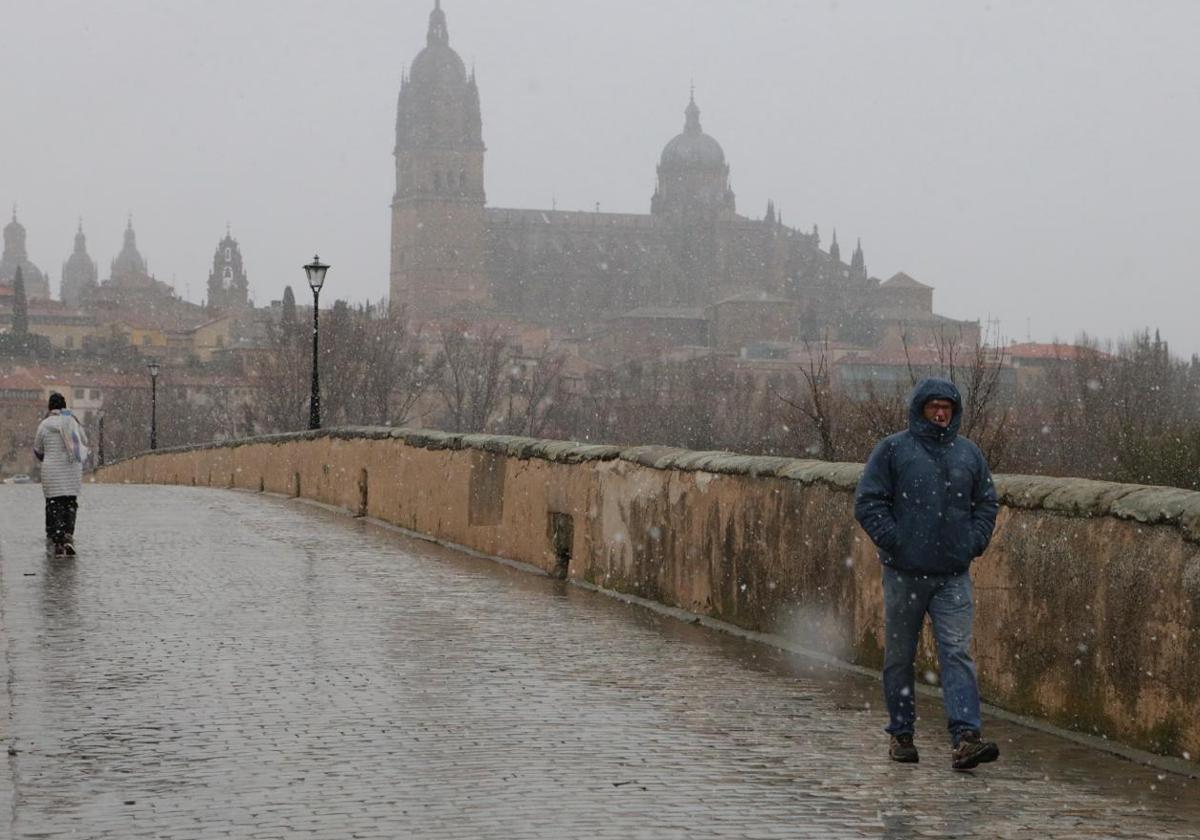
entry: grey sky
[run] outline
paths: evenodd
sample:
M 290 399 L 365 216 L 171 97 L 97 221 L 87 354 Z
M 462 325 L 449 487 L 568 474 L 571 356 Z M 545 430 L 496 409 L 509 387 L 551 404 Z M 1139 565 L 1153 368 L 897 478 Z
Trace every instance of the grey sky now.
M 1198 2 L 970 2 L 802 2 L 787 0 L 445 0 L 453 46 L 477 68 L 483 107 L 489 205 L 576 208 L 648 211 L 658 153 L 682 125 L 689 82 L 694 79 L 705 128 L 726 148 L 740 212 L 758 217 L 773 197 L 790 225 L 819 225 L 826 245 L 835 226 L 844 247 L 861 235 L 870 272 L 884 278 L 901 269 L 936 287 L 935 308 L 954 317 L 996 317 L 1011 338 L 1070 338 L 1081 329 L 1111 337 L 1158 325 L 1179 353 L 1200 352 L 1194 230 L 1200 221 Z M 301 266 L 317 249 L 332 265 L 328 291 L 356 299 L 386 295 L 395 97 L 402 71 L 423 45 L 431 0 L 193 0 L 48 0 L 38 3 L 7 0 L 3 67 L 0 202 L 18 203 L 33 260 L 57 281 L 80 213 L 103 277 L 120 244 L 127 211 L 133 213 L 140 248 L 158 277 L 201 299 L 214 247 L 229 220 L 246 258 L 252 291 L 259 304 L 280 296 L 284 284 L 303 285 Z

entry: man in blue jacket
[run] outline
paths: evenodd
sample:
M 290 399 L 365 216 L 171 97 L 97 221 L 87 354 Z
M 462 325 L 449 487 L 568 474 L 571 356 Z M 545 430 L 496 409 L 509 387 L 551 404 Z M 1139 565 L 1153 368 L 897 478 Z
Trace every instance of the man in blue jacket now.
M 999 758 L 998 745 L 981 739 L 980 701 L 975 667 L 970 654 L 974 607 L 969 565 L 988 547 L 999 506 L 988 465 L 977 445 L 958 435 L 962 414 L 962 399 L 954 383 L 932 377 L 918 383 L 909 398 L 909 430 L 888 436 L 873 450 L 856 491 L 855 517 L 878 548 L 882 569 L 885 615 L 884 695 L 889 714 L 890 758 L 900 762 L 918 762 L 919 756 L 913 741 L 916 718 L 914 660 L 925 615 L 929 615 L 937 645 L 945 711 L 953 747 L 952 767 L 964 771 Z

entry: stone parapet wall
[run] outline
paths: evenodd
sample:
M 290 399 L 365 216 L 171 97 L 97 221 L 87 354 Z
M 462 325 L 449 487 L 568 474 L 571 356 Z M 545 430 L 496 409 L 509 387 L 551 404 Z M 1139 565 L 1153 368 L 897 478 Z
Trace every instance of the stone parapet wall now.
M 497 436 L 370 428 L 286 435 L 146 454 L 103 468 L 99 481 L 226 487 L 291 495 L 345 508 L 434 538 L 698 613 L 876 669 L 882 660 L 882 599 L 875 551 L 852 517 L 853 493 L 862 466 L 651 447 L 621 448 Z M 1200 760 L 1200 492 L 1071 479 L 997 475 L 1002 504 L 994 541 L 974 568 L 977 604 L 975 649 L 985 698 L 1002 708 L 1160 753 Z M 924 701 L 926 721 L 940 720 L 941 711 Z M 932 649 L 925 643 L 922 656 L 932 666 Z

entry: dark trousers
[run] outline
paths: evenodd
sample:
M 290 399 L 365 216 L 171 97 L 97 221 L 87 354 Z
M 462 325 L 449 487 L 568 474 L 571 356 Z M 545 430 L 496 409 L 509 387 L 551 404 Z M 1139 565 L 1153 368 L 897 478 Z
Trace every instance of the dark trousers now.
M 45 499 L 45 525 L 47 538 L 60 545 L 73 536 L 75 528 L 77 508 L 77 496 L 62 496 Z

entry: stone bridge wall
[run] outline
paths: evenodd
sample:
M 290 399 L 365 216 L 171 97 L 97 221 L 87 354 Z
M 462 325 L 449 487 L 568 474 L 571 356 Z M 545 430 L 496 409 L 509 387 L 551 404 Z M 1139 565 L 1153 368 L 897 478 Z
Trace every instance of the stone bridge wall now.
M 751 630 L 784 635 L 796 644 L 876 669 L 882 664 L 881 596 L 875 551 L 852 517 L 853 490 L 862 466 L 645 447 L 625 448 L 400 429 L 342 429 L 147 454 L 104 468 L 98 480 L 240 488 L 304 497 L 367 515 L 432 537 L 719 619 Z M 1200 493 L 1072 479 L 997 476 L 1002 503 L 994 542 L 974 568 L 977 595 L 976 654 L 985 698 L 1000 707 L 1168 755 L 1200 759 Z M 927 718 L 941 715 L 925 701 Z

